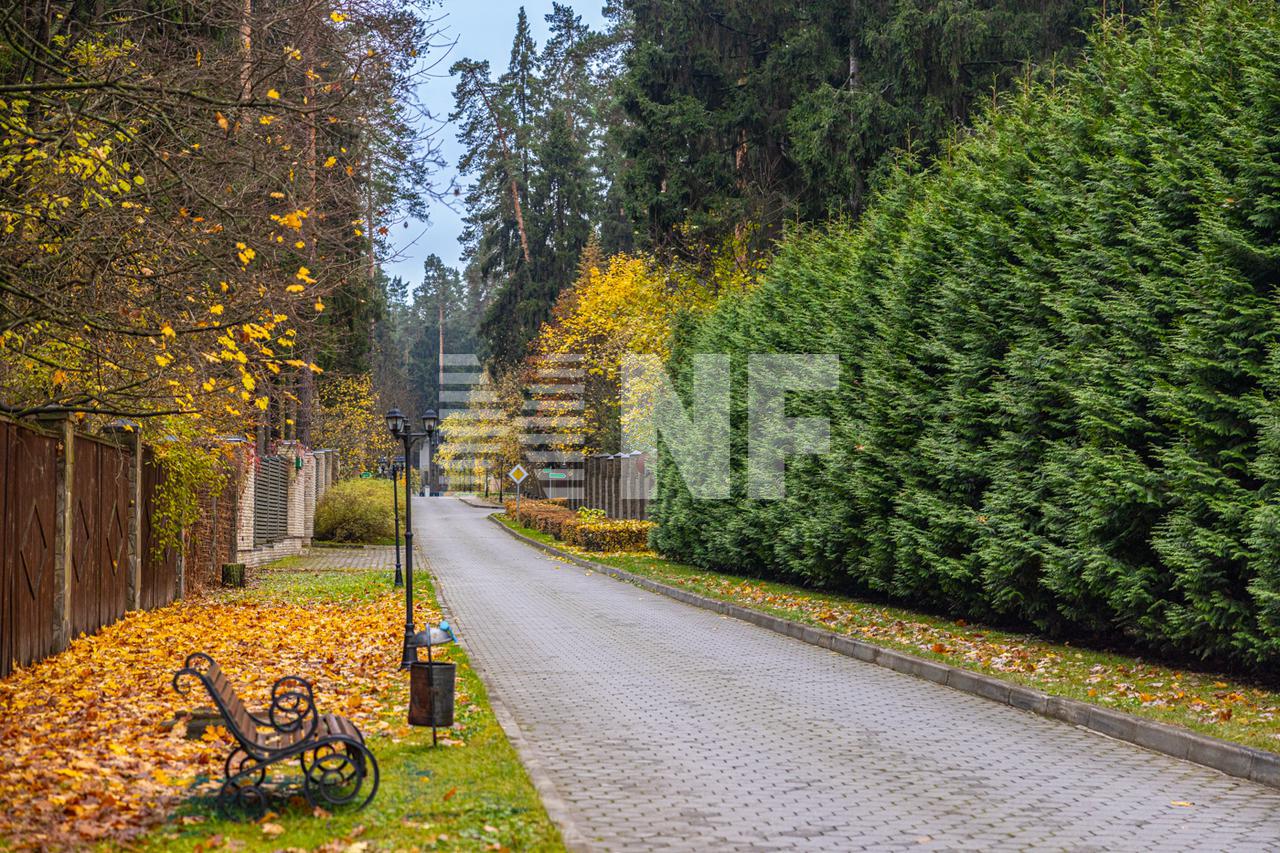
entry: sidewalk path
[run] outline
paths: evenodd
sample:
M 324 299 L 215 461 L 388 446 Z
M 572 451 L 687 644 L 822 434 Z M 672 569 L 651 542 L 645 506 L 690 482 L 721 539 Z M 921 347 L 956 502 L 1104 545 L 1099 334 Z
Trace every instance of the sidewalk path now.
M 549 777 L 564 808 L 557 819 L 595 848 L 615 850 L 883 850 L 887 849 L 1262 850 L 1280 850 L 1280 792 L 820 649 L 742 622 L 697 609 L 551 558 L 509 537 L 484 517 L 489 513 L 447 498 L 415 498 L 415 529 L 464 644 L 522 731 L 526 753 Z

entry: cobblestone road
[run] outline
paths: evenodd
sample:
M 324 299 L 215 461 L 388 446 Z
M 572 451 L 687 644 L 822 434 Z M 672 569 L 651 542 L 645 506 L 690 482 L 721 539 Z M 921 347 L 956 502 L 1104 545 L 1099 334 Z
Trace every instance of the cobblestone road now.
M 861 662 L 671 600 L 546 556 L 509 537 L 484 518 L 488 512 L 439 498 L 414 500 L 418 534 L 464 642 L 521 729 L 527 754 L 551 779 L 568 823 L 594 848 L 618 850 L 693 849 L 1250 850 L 1280 850 L 1280 792 Z

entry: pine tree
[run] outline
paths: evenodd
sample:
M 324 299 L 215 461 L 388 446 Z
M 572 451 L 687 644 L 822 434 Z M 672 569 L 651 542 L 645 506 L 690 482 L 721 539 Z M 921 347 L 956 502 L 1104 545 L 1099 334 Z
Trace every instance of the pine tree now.
M 600 55 L 608 43 L 595 38 L 568 6 L 556 3 L 547 18 L 551 37 L 539 53 L 523 9 L 519 12 L 508 71 L 492 82 L 487 65 L 464 60 L 453 67 L 459 77 L 454 118 L 461 122 L 459 137 L 467 147 L 459 167 L 475 180 L 467 196 L 466 254 L 481 278 L 495 283 L 495 293 L 481 326 L 485 356 L 507 366 L 522 360 L 532 337 L 548 318 L 558 293 L 575 279 L 579 256 L 593 233 L 591 224 L 606 185 L 599 158 L 591 153 L 603 134 L 599 123 L 604 87 L 598 78 Z
M 834 215 L 858 215 L 893 150 L 909 146 L 929 156 L 967 116 L 974 103 L 1019 78 L 1027 62 L 1043 62 L 1080 44 L 1091 15 L 1103 5 L 1095 0 L 1061 0 L 1032 4 L 1003 0 L 927 0 L 818 0 L 801 4 L 624 0 L 629 45 L 619 87 L 628 122 L 618 137 L 628 164 L 624 179 L 628 209 L 648 242 L 659 246 L 688 240 L 687 224 L 694 239 L 713 245 L 748 222 L 757 225 L 757 240 L 771 242 L 787 219 L 814 221 Z

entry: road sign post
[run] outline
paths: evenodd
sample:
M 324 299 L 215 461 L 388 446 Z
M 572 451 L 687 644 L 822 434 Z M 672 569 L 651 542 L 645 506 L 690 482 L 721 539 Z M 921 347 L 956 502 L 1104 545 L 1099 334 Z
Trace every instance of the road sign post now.
M 527 478 L 528 474 L 527 470 L 520 464 L 516 464 L 508 473 L 508 477 L 513 480 L 516 486 L 516 519 L 518 522 L 521 496 L 521 485 L 523 480 Z

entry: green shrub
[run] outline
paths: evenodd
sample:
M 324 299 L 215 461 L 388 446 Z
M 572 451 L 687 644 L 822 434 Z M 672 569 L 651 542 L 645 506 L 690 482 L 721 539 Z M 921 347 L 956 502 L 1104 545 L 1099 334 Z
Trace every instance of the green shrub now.
M 372 478 L 346 480 L 336 483 L 327 490 L 316 507 L 313 538 L 324 541 L 373 544 L 391 543 L 394 539 L 394 527 L 392 485 L 388 479 Z
M 1048 633 L 1124 641 L 1153 649 L 1252 664 L 1280 663 L 1280 251 L 1280 25 L 1275 4 L 1228 0 L 1180 3 L 1175 24 L 1155 17 L 1127 29 L 1113 21 L 1092 38 L 1087 60 L 1052 87 L 1038 85 L 1009 98 L 922 175 L 906 164 L 889 179 L 858 225 L 790 236 L 760 289 L 678 329 L 671 366 L 678 389 L 689 394 L 694 353 L 731 353 L 736 376 L 732 403 L 735 495 L 745 495 L 746 356 L 761 352 L 826 352 L 841 356 L 842 382 L 834 394 L 791 394 L 787 415 L 830 420 L 831 453 L 791 460 L 782 500 L 694 501 L 662 451 L 654 543 L 663 553 L 693 564 L 873 593 L 970 617 L 1031 623 Z

